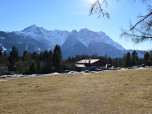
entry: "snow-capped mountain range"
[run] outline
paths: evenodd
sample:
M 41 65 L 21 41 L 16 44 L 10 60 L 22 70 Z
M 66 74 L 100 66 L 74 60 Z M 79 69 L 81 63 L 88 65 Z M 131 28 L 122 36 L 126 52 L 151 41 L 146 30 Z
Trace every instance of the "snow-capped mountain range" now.
M 39 27 L 35 25 L 33 25 L 29 27 L 24 29 L 25 30 L 17 31 L 13 32 L 17 35 L 25 37 L 28 37 L 29 36 L 34 39 L 41 42 L 45 42 L 52 47 L 53 47 L 57 44 L 61 46 L 62 46 L 65 41 L 69 35 L 74 34 L 78 34 L 78 37 L 77 37 L 80 42 L 87 47 L 88 47 L 89 43 L 99 42 L 103 42 L 107 44 L 109 44 L 121 50 L 125 50 L 126 49 L 121 46 L 121 45 L 116 42 L 115 42 L 108 36 L 103 32 L 94 32 L 89 30 L 85 28 L 86 29 L 82 29 L 78 32 L 75 30 L 72 31 L 72 32 L 57 30 L 49 31 L 43 28 L 44 27 Z
M 58 30 L 50 31 L 47 30 L 42 27 L 39 27 L 35 25 L 33 25 L 29 27 L 24 29 L 25 30 L 17 31 L 13 32 L 17 35 L 21 36 L 28 37 L 28 36 L 40 42 L 44 42 L 48 44 L 49 45 L 51 46 L 49 47 L 55 48 L 53 47 L 57 44 L 61 46 L 64 42 L 66 38 L 67 38 L 70 33 L 67 31 L 62 31 Z
M 98 32 L 91 31 L 85 28 L 78 31 L 74 30 L 70 32 L 65 30 L 66 31 L 56 30 L 50 31 L 43 28 L 44 27 L 39 27 L 35 25 L 33 25 L 24 29 L 24 30 L 9 32 L 0 31 L 0 49 L 8 53 L 10 52 L 12 47 L 15 46 L 17 47 L 21 56 L 22 56 L 24 50 L 26 50 L 32 53 L 33 51 L 38 52 L 52 49 L 52 52 L 56 44 L 61 46 L 62 52 L 64 59 L 68 57 L 69 56 L 73 56 L 81 54 L 93 54 L 97 53 L 99 55 L 104 55 L 106 54 L 113 57 L 117 57 L 117 55 L 122 57 L 126 49 L 116 42 L 115 42 L 108 36 L 103 32 L 102 31 Z M 117 54 L 118 55 L 111 54 L 113 53 L 119 53 L 119 55 Z

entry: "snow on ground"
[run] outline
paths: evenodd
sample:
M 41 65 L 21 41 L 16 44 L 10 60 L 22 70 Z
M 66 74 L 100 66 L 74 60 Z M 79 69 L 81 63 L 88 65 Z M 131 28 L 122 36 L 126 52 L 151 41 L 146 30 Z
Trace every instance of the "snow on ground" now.
M 85 74 L 89 74 L 87 73 L 82 73 Z
M 72 71 L 68 72 L 68 74 L 77 74 L 79 72 L 75 71 Z
M 56 72 L 54 73 L 51 74 L 61 74 Z
M 9 81 L 7 80 L 0 80 L 1 81 Z
M 15 77 L 23 77 L 25 75 L 18 75 Z

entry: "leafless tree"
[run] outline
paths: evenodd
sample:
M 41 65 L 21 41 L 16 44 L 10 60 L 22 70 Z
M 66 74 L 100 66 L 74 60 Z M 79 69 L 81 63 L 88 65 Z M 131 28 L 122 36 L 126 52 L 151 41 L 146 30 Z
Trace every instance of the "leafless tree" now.
M 131 21 L 129 22 L 130 26 L 129 30 L 126 30 L 122 29 L 121 37 L 124 37 L 128 39 L 128 38 L 132 38 L 130 39 L 136 44 L 141 42 L 148 41 L 152 40 L 152 29 L 151 31 L 152 25 L 152 9 L 151 5 L 149 5 L 147 6 L 148 10 L 148 13 L 146 15 L 142 16 L 138 16 L 139 21 L 134 24 L 131 23 Z M 109 0 L 96 0 L 92 6 L 90 10 L 90 15 L 94 14 L 98 14 L 99 19 L 102 15 L 102 17 L 110 18 L 110 14 L 104 10 L 105 6 L 107 7 L 108 5 Z M 137 1 L 143 1 L 141 2 L 145 3 L 149 1 L 152 1 L 150 0 L 139 0 Z M 138 0 L 133 0 L 136 1 Z
M 108 4 L 107 0 L 96 0 L 92 5 L 91 9 L 90 10 L 90 14 L 88 15 L 91 15 L 95 13 L 96 14 L 98 14 L 98 18 L 102 17 L 100 16 L 105 17 L 110 18 L 110 17 L 109 13 L 105 10 L 104 11 L 103 7 L 107 7 L 108 5 Z

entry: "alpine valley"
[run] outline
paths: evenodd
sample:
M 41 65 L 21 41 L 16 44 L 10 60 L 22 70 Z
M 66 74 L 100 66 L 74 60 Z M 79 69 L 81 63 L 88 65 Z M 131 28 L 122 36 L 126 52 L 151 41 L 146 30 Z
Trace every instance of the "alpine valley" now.
M 122 58 L 124 54 L 128 52 L 132 53 L 135 50 L 127 50 L 121 46 L 121 45 L 116 42 L 115 42 L 108 36 L 103 32 L 97 32 L 91 31 L 87 29 L 82 29 L 79 31 L 74 30 L 70 32 L 65 30 L 66 31 L 57 30 L 49 31 L 41 27 L 35 26 L 37 25 L 33 25 L 28 27 L 23 30 L 19 31 L 8 32 L 0 31 L 0 49 L 7 54 L 9 54 L 13 46 L 14 46 L 18 49 L 20 56 L 22 56 L 24 51 L 25 50 L 26 50 L 31 53 L 34 52 L 40 53 L 42 51 L 48 50 L 48 52 L 51 48 L 52 52 L 56 44 L 60 46 L 62 51 L 62 55 L 64 59 L 65 59 L 70 56 L 72 57 L 73 56 L 85 54 L 89 55 L 96 54 L 100 56 L 104 56 L 106 54 L 112 58 Z M 138 53 L 139 58 L 143 58 L 143 54 L 142 53 Z

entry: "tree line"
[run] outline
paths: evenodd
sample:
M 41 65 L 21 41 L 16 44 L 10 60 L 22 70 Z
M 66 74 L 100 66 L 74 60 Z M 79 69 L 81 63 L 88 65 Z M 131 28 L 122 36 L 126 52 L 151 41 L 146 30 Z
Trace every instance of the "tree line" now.
M 62 55 L 61 49 L 59 45 L 56 45 L 53 51 L 52 53 L 52 50 L 47 50 L 38 54 L 36 52 L 30 53 L 25 50 L 22 57 L 19 56 L 18 49 L 14 46 L 13 45 L 12 50 L 8 56 L 0 50 L 0 67 L 2 66 L 6 66 L 11 70 L 15 70 L 16 73 L 30 74 L 49 73 L 57 71 L 60 72 L 64 70 L 71 70 L 74 66 L 76 62 L 81 60 L 84 59 L 90 59 L 88 58 L 95 59 L 100 59 L 101 61 L 111 65 L 111 66 L 118 67 L 129 67 L 144 64 L 149 66 L 152 65 L 152 50 L 151 52 L 147 52 L 144 54 L 144 58 L 140 58 L 139 59 L 138 54 L 135 50 L 133 53 L 128 52 L 127 54 L 124 54 L 123 58 L 111 58 L 110 56 L 108 57 L 106 53 L 105 56 L 99 56 L 96 54 L 90 55 L 92 56 L 84 55 L 77 55 L 74 57 L 70 57 L 70 55 L 67 59 L 63 60 Z
M 53 72 L 53 69 L 57 69 L 56 68 L 60 70 L 60 69 L 64 69 L 64 62 L 62 58 L 62 54 L 61 49 L 59 45 L 56 45 L 52 53 L 52 50 L 47 50 L 38 54 L 36 52 L 30 53 L 25 50 L 22 57 L 19 56 L 18 49 L 14 46 L 13 45 L 12 50 L 9 55 L 8 57 L 6 54 L 7 53 L 2 53 L 1 49 L 0 52 L 0 67 L 5 66 L 6 66 L 10 69 L 8 70 L 15 70 L 16 73 L 32 74 L 34 73 L 38 74 L 39 73 L 48 73 Z
M 126 68 L 139 65 L 150 66 L 152 65 L 152 51 L 148 52 L 147 51 L 144 55 L 144 58 L 140 58 L 139 59 L 138 54 L 135 50 L 131 53 L 129 52 L 125 54 L 124 55 L 122 59 L 120 58 L 115 58 L 113 61 L 113 66 L 118 67 L 125 67 Z
M 110 56 L 108 57 L 106 53 L 105 56 L 99 56 L 96 54 L 90 55 L 92 56 L 84 55 L 76 55 L 75 57 L 71 57 L 69 56 L 64 62 L 66 67 L 70 69 L 74 66 L 77 61 L 84 59 L 90 59 L 88 58 L 95 59 L 100 59 L 100 61 L 104 62 L 104 63 L 112 65 L 110 66 L 118 67 L 122 67 L 126 68 L 134 66 L 141 65 L 143 64 L 147 66 L 151 66 L 152 64 L 152 50 L 151 52 L 147 52 L 144 54 L 144 58 L 140 58 L 138 57 L 138 53 L 134 50 L 135 51 L 131 53 L 129 52 L 124 54 L 123 58 L 111 58 Z

